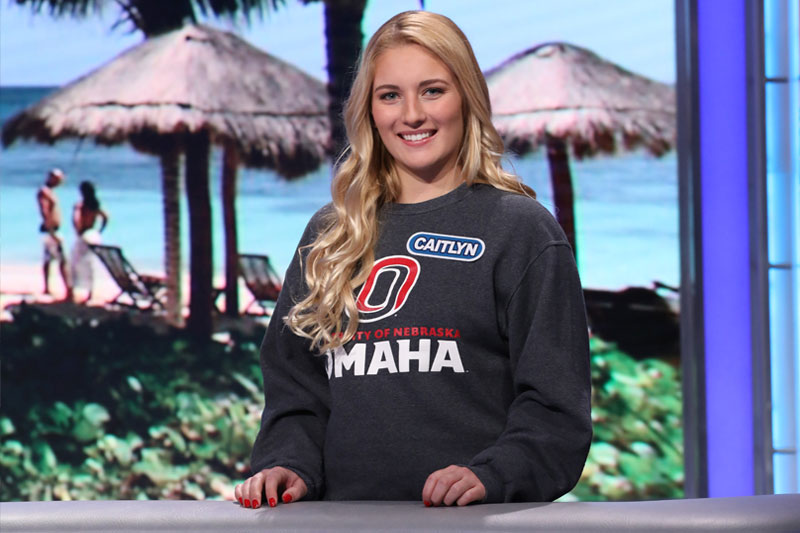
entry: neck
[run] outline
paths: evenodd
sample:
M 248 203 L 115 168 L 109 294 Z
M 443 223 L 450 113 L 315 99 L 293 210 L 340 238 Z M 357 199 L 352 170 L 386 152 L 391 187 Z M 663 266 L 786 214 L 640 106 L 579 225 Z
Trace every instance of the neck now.
M 423 202 L 443 195 L 455 189 L 464 182 L 463 178 L 457 168 L 453 167 L 447 172 L 442 173 L 430 179 L 399 169 L 401 185 L 401 191 L 396 203 L 409 204 Z

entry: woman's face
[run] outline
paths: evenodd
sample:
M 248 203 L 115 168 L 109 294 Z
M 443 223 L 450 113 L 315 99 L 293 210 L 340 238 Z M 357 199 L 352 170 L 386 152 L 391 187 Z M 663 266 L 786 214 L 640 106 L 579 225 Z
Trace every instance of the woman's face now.
M 388 49 L 379 56 L 375 65 L 375 74 L 372 87 L 372 117 L 384 145 L 395 161 L 401 180 L 405 181 L 410 177 L 430 183 L 445 180 L 461 181 L 455 174 L 455 167 L 463 136 L 462 98 L 449 68 L 436 57 L 419 45 L 407 44 Z

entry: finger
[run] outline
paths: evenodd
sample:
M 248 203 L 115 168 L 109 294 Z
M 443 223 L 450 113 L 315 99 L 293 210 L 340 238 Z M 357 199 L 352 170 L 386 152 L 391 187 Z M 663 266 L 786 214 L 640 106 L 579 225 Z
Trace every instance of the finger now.
M 286 488 L 282 495 L 282 499 L 283 503 L 290 503 L 302 499 L 307 493 L 307 486 L 301 477 L 294 473 L 290 474 L 286 484 Z
M 240 500 L 239 498 L 240 504 L 244 507 L 250 507 L 249 486 L 251 483 L 252 477 L 244 481 L 241 486 L 240 495 Z
M 234 494 L 235 500 L 239 502 L 241 506 L 243 504 L 242 491 L 242 484 L 236 484 L 234 490 Z
M 422 498 L 423 502 L 426 507 L 430 507 L 432 505 L 431 500 L 431 496 L 438 477 L 440 471 L 436 471 L 428 476 L 422 490 Z
M 431 493 L 430 503 L 434 506 L 438 506 L 443 503 L 444 497 L 451 487 L 457 480 L 451 473 L 445 473 L 437 477 L 438 478 Z
M 447 506 L 453 505 L 464 493 L 474 486 L 468 479 L 462 478 L 451 485 L 442 500 L 442 503 Z
M 242 499 L 243 497 L 242 505 L 246 508 L 252 508 L 254 504 L 260 504 L 260 498 L 264 477 L 264 472 L 259 472 L 246 480 L 243 485 L 242 492 Z
M 485 490 L 484 485 L 480 484 L 469 489 L 461 495 L 458 499 L 456 503 L 459 506 L 464 506 L 470 503 L 478 501 L 482 501 L 485 497 Z
M 284 472 L 278 469 L 273 469 L 267 474 L 264 486 L 264 491 L 267 504 L 271 507 L 276 507 L 278 499 L 278 486 L 284 482 L 285 476 Z

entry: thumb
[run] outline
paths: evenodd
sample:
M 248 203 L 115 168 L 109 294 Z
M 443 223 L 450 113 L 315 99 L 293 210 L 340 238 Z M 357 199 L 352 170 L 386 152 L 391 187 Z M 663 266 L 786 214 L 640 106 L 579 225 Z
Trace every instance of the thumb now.
M 285 489 L 282 496 L 283 503 L 290 503 L 302 499 L 307 494 L 308 490 L 306 484 L 301 477 L 293 473 L 287 481 Z

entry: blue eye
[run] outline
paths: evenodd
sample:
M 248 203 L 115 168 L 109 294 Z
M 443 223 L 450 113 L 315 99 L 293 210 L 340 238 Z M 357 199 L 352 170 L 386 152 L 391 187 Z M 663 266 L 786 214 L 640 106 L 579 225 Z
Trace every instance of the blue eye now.
M 386 92 L 388 93 L 384 93 L 379 96 L 379 99 L 384 100 L 393 100 L 397 98 L 398 94 L 395 92 Z
M 444 93 L 443 89 L 436 87 L 431 87 L 426 89 L 425 88 L 424 94 L 430 96 L 436 96 L 440 95 Z

